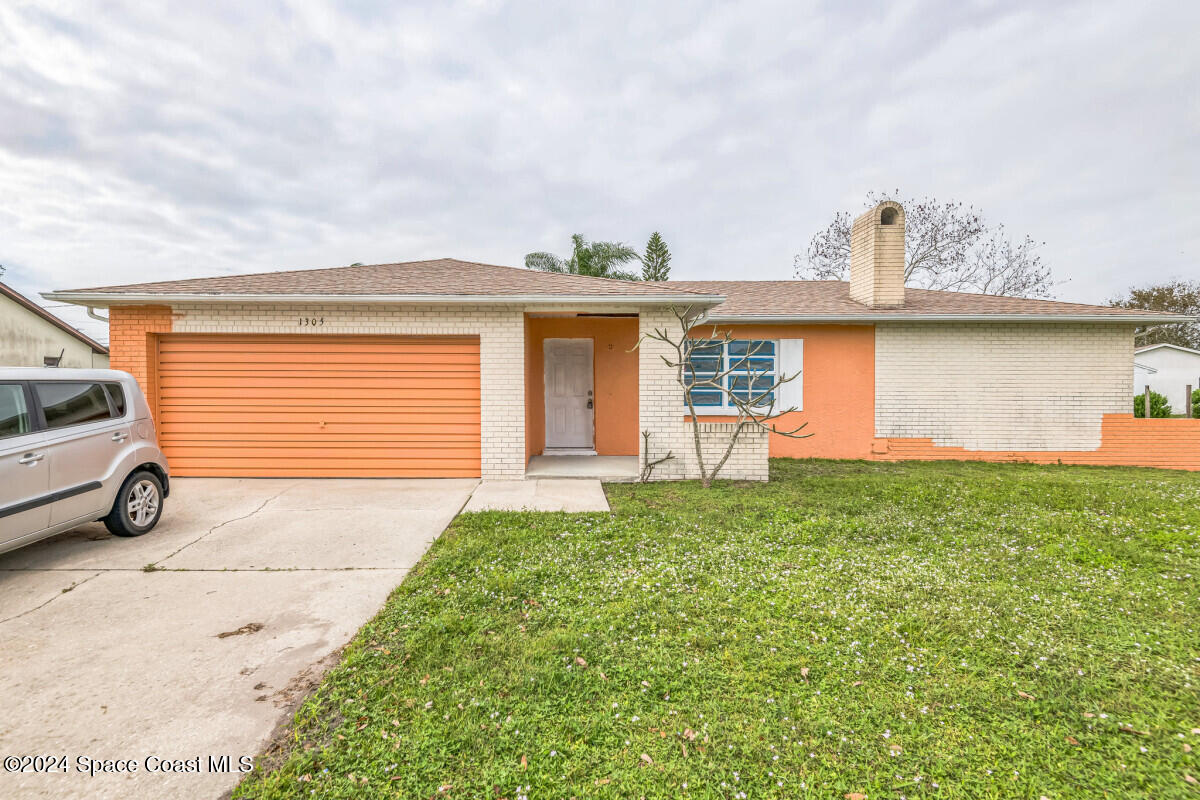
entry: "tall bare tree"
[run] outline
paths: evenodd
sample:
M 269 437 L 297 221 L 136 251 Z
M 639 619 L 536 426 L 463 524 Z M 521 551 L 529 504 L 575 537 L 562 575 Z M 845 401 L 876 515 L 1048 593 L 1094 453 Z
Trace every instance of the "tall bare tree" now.
M 1200 281 L 1176 280 L 1162 284 L 1132 288 L 1124 295 L 1110 300 L 1110 305 L 1124 308 L 1174 312 L 1200 318 Z M 1137 327 L 1135 331 L 1135 344 L 1140 347 L 1155 344 L 1166 343 L 1194 349 L 1200 349 L 1200 323 L 1190 322 Z
M 1050 271 L 1036 251 L 1040 244 L 1028 236 L 1014 241 L 1002 224 L 990 225 L 979 211 L 960 202 L 941 202 L 933 198 L 911 199 L 900 198 L 897 193 L 868 193 L 865 208 L 873 207 L 883 200 L 895 200 L 904 207 L 906 231 L 906 283 L 919 288 L 1038 298 L 1049 297 L 1054 284 Z M 827 227 L 814 235 L 806 252 L 794 257 L 795 277 L 822 280 L 846 280 L 849 272 L 850 233 L 854 215 L 840 211 Z
M 713 374 L 699 375 L 692 359 L 698 354 L 702 357 L 715 343 L 723 347 L 732 340 L 727 331 L 720 331 L 714 326 L 704 338 L 694 338 L 697 332 L 695 326 L 702 313 L 690 307 L 671 307 L 679 327 L 674 330 L 659 327 L 645 334 L 644 338 L 664 343 L 672 350 L 671 354 L 660 356 L 665 364 L 674 370 L 689 415 L 700 481 L 704 488 L 709 488 L 732 454 L 743 432 L 751 427 L 790 438 L 807 438 L 813 435 L 800 432 L 808 426 L 805 422 L 793 428 L 781 428 L 775 424 L 780 417 L 797 409 L 793 407 L 780 408 L 777 404 L 780 388 L 800 374 L 785 375 L 778 371 L 765 369 L 758 372 L 743 366 L 760 353 L 761 345 L 749 348 L 746 354 L 724 365 Z M 706 464 L 700 425 L 693 399 L 694 390 L 717 391 L 736 412 L 736 420 L 717 462 L 709 468 Z

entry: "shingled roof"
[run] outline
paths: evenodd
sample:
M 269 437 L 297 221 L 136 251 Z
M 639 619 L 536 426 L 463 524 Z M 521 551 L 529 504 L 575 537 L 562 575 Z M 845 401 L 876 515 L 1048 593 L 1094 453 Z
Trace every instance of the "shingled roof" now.
M 235 275 L 76 289 L 47 293 L 48 298 L 81 303 L 93 298 L 96 305 L 147 300 L 242 298 L 286 299 L 322 296 L 381 299 L 433 299 L 472 302 L 507 300 L 529 302 L 562 298 L 623 302 L 674 301 L 682 300 L 710 305 L 721 298 L 669 284 L 647 283 L 546 272 L 443 258 L 434 260 Z
M 849 283 L 841 281 L 817 281 L 786 280 L 782 281 L 669 281 L 656 284 L 693 292 L 726 296 L 726 300 L 708 311 L 709 318 L 715 320 L 759 319 L 828 321 L 979 318 L 1089 319 L 1134 322 L 1143 321 L 1166 322 L 1192 319 L 1169 313 L 1127 309 L 1056 301 L 910 288 L 905 289 L 904 306 L 892 308 L 872 308 L 849 298 Z
M 364 302 L 559 303 L 598 303 L 691 305 L 708 309 L 709 318 L 719 321 L 871 321 L 917 319 L 940 320 L 1085 320 L 1150 324 L 1193 320 L 1176 314 L 1054 301 L 906 288 L 904 306 L 878 309 L 850 299 L 848 283 L 839 281 L 691 281 L 637 282 L 546 272 L 443 258 L 434 260 L 236 275 L 87 288 L 47 293 L 46 298 L 99 307 L 124 304 L 241 300 L 304 302 L 322 297 Z

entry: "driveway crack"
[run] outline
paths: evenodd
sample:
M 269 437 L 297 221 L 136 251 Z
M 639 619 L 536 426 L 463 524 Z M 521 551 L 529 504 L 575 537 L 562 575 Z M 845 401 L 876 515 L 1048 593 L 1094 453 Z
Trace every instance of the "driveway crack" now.
M 206 532 L 195 539 L 183 545 L 163 558 L 147 564 L 142 570 L 151 571 L 160 564 L 173 557 L 189 547 L 197 543 L 221 528 L 229 524 L 247 519 L 260 513 L 264 508 L 283 494 L 298 485 L 292 484 L 266 499 L 256 508 L 242 516 L 225 520 L 210 528 Z M 170 569 L 164 567 L 160 569 Z
M 61 596 L 70 592 L 87 582 L 101 575 L 105 571 L 98 571 L 93 574 L 77 582 L 73 582 L 72 584 L 38 605 L 25 611 L 4 619 L 0 619 L 0 625 L 30 614 L 46 606 Z

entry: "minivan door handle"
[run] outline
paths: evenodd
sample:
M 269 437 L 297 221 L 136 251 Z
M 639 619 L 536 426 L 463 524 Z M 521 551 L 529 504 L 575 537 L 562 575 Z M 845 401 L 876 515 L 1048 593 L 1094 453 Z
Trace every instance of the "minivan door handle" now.
M 115 442 L 122 442 L 126 440 L 129 436 L 128 432 L 117 432 L 112 435 L 111 440 Z
M 18 461 L 19 464 L 32 464 L 40 461 L 44 459 L 44 453 L 34 453 L 30 452 L 23 455 Z

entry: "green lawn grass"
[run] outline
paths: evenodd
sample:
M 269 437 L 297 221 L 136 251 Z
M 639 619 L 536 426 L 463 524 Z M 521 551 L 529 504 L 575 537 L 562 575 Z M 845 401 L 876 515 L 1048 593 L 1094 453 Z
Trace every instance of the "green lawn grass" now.
M 1200 797 L 1185 775 L 1200 776 L 1200 476 L 1154 470 L 949 463 L 887 464 L 773 461 L 771 483 L 608 485 L 612 514 L 483 513 L 461 515 L 347 649 L 344 660 L 298 713 L 287 743 L 237 789 L 239 797 L 664 798 L 985 798 Z

